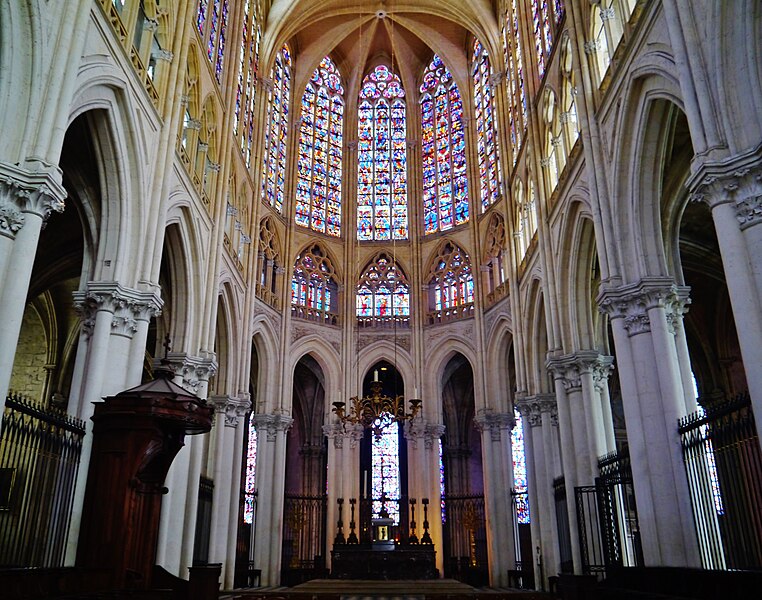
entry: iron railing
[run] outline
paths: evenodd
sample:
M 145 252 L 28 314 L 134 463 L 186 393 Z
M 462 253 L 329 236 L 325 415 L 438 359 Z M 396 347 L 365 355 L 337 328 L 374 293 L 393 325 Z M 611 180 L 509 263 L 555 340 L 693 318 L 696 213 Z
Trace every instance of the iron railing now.
M 528 492 L 518 492 L 512 491 L 511 495 L 514 547 L 514 554 L 515 570 L 509 572 L 509 578 L 511 582 L 511 587 L 516 587 L 522 589 L 534 589 L 534 575 L 533 552 L 529 515 Z
M 85 428 L 83 422 L 60 411 L 42 406 L 22 396 L 14 394 L 6 398 L 0 441 L 0 567 L 58 567 L 63 565 L 74 491 Z
M 283 546 L 282 553 L 282 581 L 291 586 L 304 580 L 323 576 L 326 569 L 326 539 L 327 495 L 314 496 L 290 494 L 286 493 L 284 503 Z
M 446 516 L 443 523 L 444 539 L 445 576 L 454 578 L 473 585 L 487 585 L 488 573 L 486 527 L 484 496 L 480 495 L 447 495 L 443 498 Z
M 762 454 L 748 392 L 707 409 L 701 409 L 679 420 L 678 426 L 703 566 L 709 569 L 762 569 Z

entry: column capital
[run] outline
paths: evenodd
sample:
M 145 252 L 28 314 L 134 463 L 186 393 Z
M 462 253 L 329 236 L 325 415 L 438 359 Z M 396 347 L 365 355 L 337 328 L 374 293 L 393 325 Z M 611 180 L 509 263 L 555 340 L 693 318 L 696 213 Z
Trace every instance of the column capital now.
M 603 375 L 607 378 L 613 363 L 613 357 L 601 355 L 597 350 L 582 350 L 562 356 L 547 358 L 546 367 L 554 374 L 554 378 L 560 380 L 568 393 L 581 389 L 581 376 L 588 373 L 593 375 L 594 381 L 602 379 Z
M 404 434 L 406 439 L 411 442 L 414 449 L 417 449 L 420 441 L 424 441 L 424 446 L 428 451 L 434 447 L 435 440 L 439 440 L 445 431 L 445 426 L 442 424 L 428 422 L 425 418 L 420 417 L 405 423 L 404 428 Z
M 512 429 L 515 424 L 515 416 L 511 413 L 498 413 L 491 409 L 480 409 L 474 417 L 474 421 L 477 428 L 480 432 L 490 431 L 492 441 L 500 441 L 502 431 Z
M 72 294 L 74 301 L 74 308 L 79 313 L 83 330 L 88 337 L 92 334 L 96 312 L 103 311 L 112 313 L 112 334 L 130 337 L 137 331 L 139 321 L 149 321 L 151 317 L 160 315 L 163 302 L 157 293 L 127 288 L 114 281 L 89 281 L 84 291 L 77 291 Z
M 168 363 L 168 368 L 172 370 L 176 376 L 182 377 L 182 386 L 194 394 L 197 394 L 201 383 L 206 381 L 216 373 L 218 366 L 216 358 L 213 353 L 205 353 L 207 356 L 193 356 L 183 352 L 168 352 L 166 356 Z M 162 359 L 154 358 L 154 366 L 160 364 Z
M 690 302 L 689 296 L 690 288 L 686 286 L 677 286 L 671 278 L 658 277 L 642 278 L 639 282 L 614 288 L 603 288 L 598 297 L 598 303 L 600 311 L 609 315 L 611 319 L 623 319 L 625 329 L 630 337 L 642 333 L 650 332 L 651 328 L 650 317 L 647 312 L 653 308 L 664 308 L 669 316 L 682 316 L 687 310 L 687 306 Z
M 207 400 L 214 407 L 215 419 L 220 419 L 224 417 L 224 426 L 233 428 L 237 427 L 241 419 L 250 408 L 251 404 L 248 399 L 242 399 L 225 395 L 210 396 Z
M 762 144 L 751 151 L 719 162 L 704 162 L 699 166 L 686 184 L 691 193 L 690 200 L 696 202 L 704 202 L 711 208 L 724 204 L 730 204 L 734 207 L 740 230 L 745 229 L 762 222 Z
M 272 414 L 252 414 L 250 418 L 250 422 L 254 423 L 255 427 L 258 432 L 266 432 L 268 442 L 275 442 L 278 434 L 287 432 L 291 427 L 293 423 L 293 419 L 289 415 L 278 413 Z
M 13 238 L 25 223 L 25 213 L 35 214 L 45 220 L 53 211 L 61 213 L 64 209 L 64 203 L 67 193 L 62 183 L 62 172 L 58 166 L 38 159 L 28 159 L 23 166 L 0 162 L 0 235 Z
M 547 415 L 550 420 L 551 424 L 557 425 L 557 404 L 555 394 L 539 394 L 532 396 L 525 396 L 517 399 L 515 403 L 516 408 L 527 421 L 531 427 L 536 427 L 542 425 L 543 415 Z

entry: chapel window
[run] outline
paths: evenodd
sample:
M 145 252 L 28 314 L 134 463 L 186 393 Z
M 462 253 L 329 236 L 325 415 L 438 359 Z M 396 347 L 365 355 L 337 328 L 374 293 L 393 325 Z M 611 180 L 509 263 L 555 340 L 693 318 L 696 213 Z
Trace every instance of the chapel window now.
M 337 324 L 338 288 L 335 271 L 332 262 L 320 245 L 316 244 L 302 252 L 296 259 L 292 276 L 292 315 L 299 317 L 331 324 Z
M 281 50 L 277 53 L 270 77 L 272 84 L 268 94 L 264 151 L 262 193 L 263 201 L 280 213 L 283 207 L 286 170 L 286 153 L 288 132 L 291 73 L 291 55 L 288 45 L 284 44 Z
M 473 310 L 474 292 L 474 281 L 469 257 L 461 248 L 449 241 L 445 241 L 440 247 L 429 274 L 429 313 L 428 318 L 430 323 L 441 322 L 464 316 L 470 316 Z
M 344 100 L 343 96 L 344 91 L 339 72 L 332 60 L 327 55 L 313 73 L 302 97 L 297 173 L 295 221 L 298 225 L 336 237 L 341 235 L 341 194 Z
M 217 83 L 221 83 L 224 63 L 229 13 L 229 0 L 198 0 L 196 23 L 197 31 L 205 45 L 207 58 L 212 66 Z
M 426 234 L 448 230 L 469 220 L 468 189 L 463 122 L 463 105 L 457 85 L 439 56 L 435 55 L 425 72 L 420 88 L 421 96 L 423 191 L 424 225 Z
M 259 48 L 261 36 L 259 5 L 258 0 L 246 0 L 244 4 L 243 20 L 239 53 L 238 76 L 233 121 L 233 130 L 247 166 L 251 166 L 251 152 L 255 132 L 254 127 L 254 112 L 258 79 L 259 57 Z
M 474 42 L 472 66 L 472 76 L 474 88 L 475 117 L 479 166 L 481 203 L 483 211 L 499 198 L 500 194 L 499 186 L 501 178 L 496 121 L 494 111 L 494 101 L 492 81 L 492 71 L 488 53 L 477 38 Z
M 356 299 L 356 314 L 360 325 L 369 326 L 400 325 L 407 325 L 409 321 L 410 309 L 410 288 L 407 278 L 400 268 L 388 254 L 381 252 L 365 270 L 358 285 Z
M 399 78 L 384 65 L 378 65 L 364 80 L 359 96 L 358 125 L 357 239 L 378 241 L 407 239 L 408 233 L 406 162 L 407 157 L 405 93 Z

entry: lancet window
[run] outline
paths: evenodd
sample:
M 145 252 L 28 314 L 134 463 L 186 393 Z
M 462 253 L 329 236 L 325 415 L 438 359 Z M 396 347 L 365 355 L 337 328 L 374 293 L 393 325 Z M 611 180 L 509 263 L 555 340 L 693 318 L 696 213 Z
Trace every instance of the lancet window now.
M 266 217 L 261 222 L 259 232 L 258 260 L 259 264 L 256 291 L 258 297 L 272 305 L 277 305 L 277 278 L 280 267 L 277 234 L 272 217 Z
M 532 0 L 533 28 L 539 78 L 543 78 L 556 38 L 557 27 L 564 16 L 565 9 L 563 0 Z
M 199 0 L 197 7 L 196 24 L 197 30 L 205 45 L 207 57 L 213 68 L 217 82 L 221 83 L 224 63 L 229 13 L 229 0 Z
M 502 39 L 505 58 L 508 105 L 509 129 L 512 152 L 512 163 L 514 167 L 518 159 L 518 154 L 525 136 L 527 125 L 527 104 L 520 38 L 519 15 L 517 8 L 517 0 L 511 0 L 511 5 L 506 11 L 502 29 Z
M 336 309 L 338 305 L 338 287 L 335 277 L 335 271 L 332 263 L 323 249 L 317 244 L 302 252 L 296 259 L 292 277 L 292 313 L 296 316 L 336 324 L 337 320 Z
M 463 105 L 457 85 L 439 56 L 435 55 L 425 72 L 420 88 L 421 100 L 423 183 L 424 223 L 426 235 L 437 231 L 445 231 L 468 221 L 469 215 L 465 144 L 463 125 Z
M 361 278 L 357 289 L 356 302 L 356 314 L 361 324 L 376 325 L 390 323 L 408 323 L 410 311 L 410 286 L 404 273 L 388 254 L 382 252 L 366 269 Z
M 429 277 L 429 301 L 431 313 L 429 318 L 434 320 L 470 314 L 470 310 L 460 310 L 464 308 L 472 308 L 474 296 L 474 285 L 471 266 L 468 255 L 460 248 L 451 242 L 445 241 L 441 246 L 438 254 L 433 264 Z
M 246 469 L 244 483 L 244 513 L 243 518 L 245 523 L 252 524 L 254 516 L 254 503 L 256 492 L 256 470 L 257 448 L 257 431 L 253 422 L 250 421 L 248 425 L 248 435 L 246 457 Z
M 472 66 L 472 76 L 474 89 L 475 116 L 480 182 L 480 195 L 483 212 L 490 205 L 497 200 L 500 194 L 499 185 L 501 179 L 496 122 L 493 109 L 494 103 L 491 78 L 492 72 L 488 53 L 477 38 L 474 42 Z
M 266 126 L 264 149 L 264 156 L 262 194 L 263 201 L 281 213 L 283 208 L 286 166 L 286 149 L 287 145 L 291 74 L 291 54 L 287 44 L 277 53 L 270 75 L 272 85 L 268 95 L 267 115 L 265 120 Z
M 484 246 L 485 250 L 484 264 L 487 272 L 485 277 L 488 297 L 493 301 L 498 299 L 497 294 L 505 280 L 505 247 L 506 241 L 505 224 L 503 218 L 497 213 L 493 213 L 490 218 Z
M 530 513 L 529 508 L 525 449 L 524 440 L 524 426 L 522 418 L 519 412 L 514 409 L 515 424 L 511 432 L 511 450 L 512 456 L 516 514 L 519 523 L 525 524 L 530 522 Z
M 407 157 L 405 93 L 399 78 L 384 65 L 378 65 L 364 80 L 359 96 L 358 121 L 358 156 L 357 231 L 358 240 L 376 240 L 407 239 L 408 233 L 406 162 Z
M 301 116 L 296 195 L 296 224 L 333 236 L 341 236 L 341 192 L 344 101 L 343 96 L 344 91 L 338 70 L 330 58 L 326 56 L 315 70 L 306 86 L 301 105 Z
M 247 166 L 251 164 L 251 152 L 254 133 L 254 112 L 258 79 L 259 57 L 259 47 L 261 36 L 261 30 L 258 0 L 245 0 L 244 5 L 241 44 L 239 50 L 239 65 L 233 127 L 235 135 Z
M 371 488 L 373 500 L 372 512 L 374 518 L 379 517 L 383 505 L 395 525 L 399 525 L 399 501 L 401 496 L 399 452 L 399 427 L 397 423 L 393 422 L 390 413 L 384 413 L 379 420 L 386 422 L 380 437 L 372 436 L 371 446 L 372 466 Z M 387 498 L 382 503 L 382 497 Z

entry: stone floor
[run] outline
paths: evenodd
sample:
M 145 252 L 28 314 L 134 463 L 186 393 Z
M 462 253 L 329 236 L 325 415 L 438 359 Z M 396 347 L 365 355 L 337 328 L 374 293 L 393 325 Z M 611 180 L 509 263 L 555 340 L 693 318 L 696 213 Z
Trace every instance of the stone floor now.
M 475 588 L 452 579 L 384 581 L 323 579 L 310 581 L 291 588 L 281 587 L 259 588 L 235 590 L 221 593 L 220 600 L 457 600 L 461 599 L 498 600 L 548 600 L 552 596 L 540 592 L 503 588 Z

